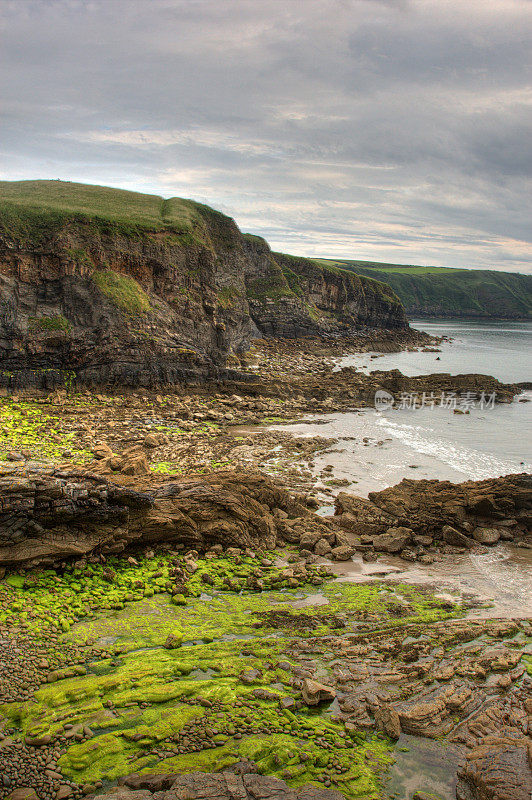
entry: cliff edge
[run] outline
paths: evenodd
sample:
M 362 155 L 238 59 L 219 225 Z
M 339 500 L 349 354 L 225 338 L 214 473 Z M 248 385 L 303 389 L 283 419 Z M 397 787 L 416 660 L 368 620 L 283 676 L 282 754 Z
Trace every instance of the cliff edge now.
M 58 181 L 0 182 L 0 385 L 49 388 L 76 382 L 88 385 L 149 386 L 187 381 L 238 377 L 239 356 L 254 338 L 262 336 L 302 337 L 367 328 L 407 329 L 403 306 L 389 287 L 374 280 L 316 264 L 310 260 L 275 254 L 262 238 L 242 234 L 232 219 L 202 204 L 178 198 L 167 199 L 117 189 Z

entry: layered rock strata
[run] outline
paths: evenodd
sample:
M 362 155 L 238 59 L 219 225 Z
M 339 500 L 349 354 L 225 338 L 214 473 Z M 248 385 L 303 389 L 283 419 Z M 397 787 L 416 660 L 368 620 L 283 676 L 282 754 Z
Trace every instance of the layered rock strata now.
M 152 777 L 137 775 L 133 775 L 123 780 L 122 785 L 103 795 L 101 800 L 151 800 L 156 792 L 158 800 L 223 800 L 304 800 L 343 800 L 343 795 L 336 791 L 309 786 L 297 788 L 291 788 L 283 781 L 276 778 L 249 773 L 240 775 L 234 771 L 215 774 L 197 772 L 186 775 L 161 775 Z
M 226 547 L 272 547 L 286 542 L 298 545 L 302 551 L 346 561 L 358 550 L 417 555 L 436 543 L 465 547 L 494 544 L 500 540 L 526 543 L 532 517 L 532 478 L 528 474 L 516 475 L 455 485 L 445 481 L 405 480 L 394 487 L 370 494 L 368 499 L 341 493 L 336 500 L 336 515 L 325 519 L 314 513 L 277 482 L 259 473 L 219 472 L 150 486 L 148 477 L 142 490 L 133 488 L 141 479 L 129 478 L 129 485 L 119 485 L 97 474 L 15 466 L 0 479 L 0 565 L 49 565 L 95 552 L 104 555 L 155 542 L 174 542 L 203 551 L 218 543 Z
M 239 377 L 239 354 L 245 351 L 253 338 L 264 335 L 298 337 L 369 328 L 409 330 L 402 305 L 386 285 L 359 276 L 319 267 L 304 259 L 284 260 L 273 254 L 264 239 L 243 235 L 231 218 L 200 204 L 174 198 L 170 200 L 111 189 L 58 182 L 38 181 L 0 184 L 0 385 L 50 387 L 68 384 L 148 386 Z
M 378 492 L 370 493 L 368 499 L 340 493 L 336 499 L 336 521 L 340 527 L 352 534 L 351 544 L 359 550 L 375 550 L 389 553 L 416 552 L 437 543 L 463 548 L 471 548 L 479 544 L 493 545 L 499 541 L 523 542 L 526 546 L 532 523 L 532 476 L 524 473 L 479 481 L 469 481 L 459 484 L 435 480 L 404 480 L 398 484 Z
M 329 526 L 294 500 L 290 494 L 273 481 L 261 475 L 228 472 L 190 478 L 141 491 L 113 483 L 100 476 L 83 473 L 22 469 L 0 478 L 0 564 L 51 564 L 70 557 L 80 557 L 88 553 L 115 554 L 131 546 L 155 542 L 175 542 L 204 551 L 217 543 L 225 546 L 274 548 L 277 542 L 298 542 L 303 532 L 310 529 L 318 532 L 318 538 L 329 535 Z

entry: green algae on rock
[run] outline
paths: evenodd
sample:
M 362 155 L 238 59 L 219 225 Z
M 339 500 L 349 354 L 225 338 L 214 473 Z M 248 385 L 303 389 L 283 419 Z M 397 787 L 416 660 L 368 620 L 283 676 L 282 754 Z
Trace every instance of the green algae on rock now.
M 78 447 L 75 442 L 75 434 L 73 430 L 64 430 L 64 423 L 59 415 L 44 412 L 37 403 L 16 401 L 0 397 L 0 461 L 4 461 L 11 451 L 29 451 L 32 457 L 48 461 L 65 460 L 64 452 L 69 452 L 66 458 L 81 462 L 86 460 L 90 454 L 86 451 Z
M 85 664 L 54 670 L 35 693 L 34 702 L 7 703 L 0 707 L 0 716 L 29 741 L 46 735 L 63 744 L 58 768 L 78 785 L 113 780 L 132 771 L 151 773 L 222 769 L 243 759 L 251 759 L 260 773 L 279 776 L 293 786 L 325 780 L 339 788 L 347 798 L 379 798 L 381 777 L 393 757 L 391 743 L 384 737 L 350 730 L 330 711 L 307 707 L 301 700 L 297 676 L 303 668 L 293 656 L 294 623 L 299 640 L 317 643 L 316 663 L 324 675 L 331 674 L 330 658 L 320 655 L 330 634 L 351 635 L 362 625 L 378 623 L 379 630 L 395 630 L 400 625 L 423 624 L 460 613 L 426 592 L 409 586 L 359 585 L 328 581 L 319 588 L 325 604 L 295 607 L 297 600 L 315 595 L 314 584 L 289 587 L 283 566 L 275 566 L 275 556 L 259 561 L 251 556 L 195 558 L 193 570 L 186 572 L 187 560 L 174 553 L 150 557 L 112 558 L 103 564 L 74 565 L 60 574 L 50 569 L 13 577 L 6 588 L 12 599 L 12 609 L 3 609 L 2 622 L 12 626 L 22 614 L 41 639 L 52 629 L 65 645 L 86 649 Z M 260 563 L 262 590 L 250 586 L 249 577 L 255 578 Z M 164 646 L 168 637 L 178 635 L 182 646 L 169 649 Z M 65 727 L 81 734 L 66 739 Z M 283 625 L 271 614 L 283 614 Z

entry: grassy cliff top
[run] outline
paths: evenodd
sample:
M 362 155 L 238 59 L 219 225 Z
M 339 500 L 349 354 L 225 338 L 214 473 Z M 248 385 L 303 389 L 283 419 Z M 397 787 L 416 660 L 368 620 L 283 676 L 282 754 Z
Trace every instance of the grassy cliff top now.
M 392 290 L 389 284 L 384 280 L 368 273 L 363 274 L 356 272 L 352 269 L 346 269 L 342 262 L 336 262 L 326 259 L 319 259 L 294 256 L 288 254 L 274 253 L 273 255 L 278 259 L 288 280 L 290 281 L 290 273 L 297 276 L 298 271 L 303 267 L 303 271 L 307 272 L 309 268 L 314 271 L 318 270 L 322 272 L 326 271 L 332 273 L 358 281 L 360 285 L 372 288 L 383 295 L 390 302 L 401 304 L 399 298 Z M 294 266 L 295 272 L 294 274 L 290 268 L 291 263 Z
M 414 265 L 406 265 L 390 263 L 355 260 L 339 259 L 322 259 L 313 259 L 323 266 L 333 266 L 354 271 L 365 270 L 376 270 L 380 272 L 416 275 L 469 271 L 464 268 Z
M 400 299 L 411 316 L 422 314 L 430 316 L 474 317 L 517 319 L 532 319 L 532 276 L 495 270 L 477 270 L 461 268 L 393 264 L 352 260 L 317 259 L 317 263 L 324 266 L 333 266 L 388 283 Z
M 83 222 L 90 222 L 128 234 L 167 231 L 179 234 L 191 233 L 204 227 L 207 221 L 230 222 L 229 218 L 217 211 L 194 201 L 177 198 L 165 199 L 159 196 L 139 193 L 115 188 L 54 180 L 37 180 L 33 181 L 0 181 L 0 222 L 4 233 L 14 235 L 25 233 L 34 236 L 46 228 L 52 229 L 72 219 Z

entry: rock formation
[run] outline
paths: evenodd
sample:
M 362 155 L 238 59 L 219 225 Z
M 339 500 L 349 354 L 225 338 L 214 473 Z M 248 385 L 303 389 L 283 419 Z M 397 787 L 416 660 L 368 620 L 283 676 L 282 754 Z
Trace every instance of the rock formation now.
M 337 498 L 336 516 L 327 519 L 313 513 L 275 481 L 259 473 L 223 472 L 186 478 L 151 486 L 149 478 L 121 476 L 122 486 L 101 475 L 16 465 L 5 468 L 0 480 L 0 565 L 50 565 L 70 557 L 78 558 L 90 552 L 113 555 L 131 547 L 167 541 L 204 551 L 218 543 L 226 547 L 275 547 L 277 543 L 298 544 L 303 554 L 315 554 L 338 560 L 348 560 L 356 550 L 374 550 L 390 553 L 418 554 L 437 541 L 461 547 L 522 539 L 529 529 L 532 515 L 532 478 L 525 474 L 460 484 L 443 481 L 405 480 L 396 486 L 370 495 L 369 500 L 342 493 Z
M 532 476 L 525 473 L 480 481 L 469 481 L 459 484 L 435 480 L 404 480 L 392 487 L 370 494 L 368 499 L 341 493 L 336 500 L 336 520 L 340 527 L 354 535 L 352 541 L 358 549 L 373 549 L 390 553 L 422 550 L 436 541 L 454 546 L 471 548 L 478 543 L 492 545 L 501 540 L 509 541 L 522 539 L 530 530 L 532 519 Z
M 343 795 L 336 791 L 308 786 L 292 789 L 283 781 L 276 778 L 249 773 L 239 774 L 232 772 L 226 772 L 215 774 L 197 772 L 186 775 L 164 775 L 152 776 L 133 775 L 124 780 L 122 785 L 101 796 L 102 800 L 150 800 L 156 792 L 158 800 L 236 800 L 308 800 L 343 800 Z
M 263 335 L 298 337 L 365 327 L 399 329 L 408 328 L 402 305 L 388 287 L 375 281 L 313 265 L 312 261 L 276 256 L 260 237 L 244 236 L 231 218 L 200 204 L 175 198 L 170 200 L 113 189 L 52 181 L 1 183 L 0 188 L 0 385 L 49 387 L 77 382 L 86 384 L 148 386 L 194 380 L 239 377 L 239 353 L 245 351 L 253 338 Z
M 205 550 L 213 545 L 273 548 L 277 540 L 298 542 L 303 530 L 314 530 L 317 539 L 329 533 L 329 526 L 294 500 L 290 494 L 273 481 L 259 474 L 226 472 L 192 478 L 141 491 L 115 484 L 98 475 L 27 469 L 12 471 L 0 478 L 0 564 L 13 566 L 23 563 L 28 565 L 56 563 L 64 558 L 81 556 L 94 551 L 105 554 L 118 553 L 133 545 L 167 541 Z M 291 517 L 290 523 L 274 514 L 279 509 Z
M 460 770 L 457 791 L 457 800 L 507 800 L 528 800 L 532 795 L 532 773 L 530 769 L 532 757 L 532 743 L 524 739 L 520 740 L 504 739 L 492 736 L 490 743 L 477 746 L 469 753 L 465 766 Z

